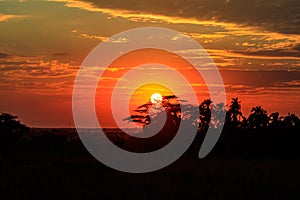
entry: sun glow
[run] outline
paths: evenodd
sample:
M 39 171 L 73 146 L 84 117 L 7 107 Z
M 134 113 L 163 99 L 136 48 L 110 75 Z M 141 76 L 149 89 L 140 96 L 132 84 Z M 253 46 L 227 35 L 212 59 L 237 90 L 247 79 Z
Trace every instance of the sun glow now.
M 154 95 L 153 93 L 151 97 L 151 101 L 153 104 L 157 104 L 161 102 L 162 100 L 162 95 L 158 93 L 154 93 Z

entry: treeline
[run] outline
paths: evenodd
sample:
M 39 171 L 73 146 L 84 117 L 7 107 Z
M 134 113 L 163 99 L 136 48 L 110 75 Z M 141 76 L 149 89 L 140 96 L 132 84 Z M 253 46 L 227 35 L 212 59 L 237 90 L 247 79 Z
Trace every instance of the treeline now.
M 248 117 L 244 116 L 241 110 L 241 101 L 237 98 L 233 98 L 229 106 L 227 106 L 225 122 L 224 131 L 243 130 L 258 130 L 265 129 L 279 130 L 285 129 L 283 130 L 300 129 L 300 120 L 298 116 L 294 114 L 289 113 L 285 116 L 280 115 L 278 111 L 270 114 L 265 109 L 260 106 L 253 107 Z M 209 104 L 206 106 L 210 106 L 211 102 L 210 100 L 206 100 L 203 104 Z M 203 109 L 202 103 L 200 106 L 200 114 Z M 206 111 L 202 113 L 207 113 Z
M 244 116 L 241 110 L 241 101 L 237 98 L 233 98 L 229 105 L 225 106 L 219 105 L 221 110 L 226 110 L 225 121 L 222 133 L 217 145 L 214 149 L 215 154 L 230 155 L 262 155 L 265 153 L 268 155 L 280 155 L 278 154 L 300 155 L 300 149 L 298 143 L 300 139 L 300 121 L 299 116 L 290 113 L 284 117 L 277 112 L 270 114 L 260 106 L 253 107 L 249 116 Z M 135 111 L 135 113 L 124 120 L 137 123 L 143 126 L 147 130 L 149 123 L 154 124 L 161 120 L 161 111 L 166 110 L 166 122 L 161 131 L 152 137 L 143 139 L 130 136 L 119 130 L 115 130 L 116 134 L 112 134 L 110 129 L 103 132 L 110 132 L 107 135 L 112 142 L 124 149 L 135 152 L 147 152 L 159 149 L 170 142 L 176 134 L 178 128 L 180 124 L 181 120 L 189 120 L 188 118 L 192 116 L 197 116 L 191 122 L 199 122 L 198 133 L 191 148 L 192 154 L 197 154 L 209 126 L 211 126 L 212 113 L 213 103 L 210 99 L 204 100 L 199 106 L 200 113 L 197 113 L 195 107 L 190 105 L 184 105 L 186 113 L 181 113 L 181 101 L 175 96 L 165 96 L 156 110 L 151 111 L 156 112 L 155 116 L 150 117 L 149 112 L 153 105 L 149 102 L 138 107 Z M 16 116 L 6 113 L 0 113 L 0 152 L 13 151 L 17 149 L 26 150 L 30 149 L 34 152 L 50 151 L 60 153 L 66 151 L 79 154 L 86 151 L 77 136 L 75 129 L 66 129 L 62 130 L 58 129 L 47 130 L 46 132 L 36 133 L 37 129 L 31 129 L 20 122 Z M 61 131 L 72 132 L 72 138 L 68 137 Z M 30 132 L 36 134 L 29 134 Z
M 243 115 L 241 108 L 241 101 L 237 98 L 233 98 L 228 106 L 226 106 L 226 115 L 223 130 L 220 138 L 216 146 L 213 150 L 213 155 L 241 157 L 252 157 L 259 158 L 257 157 L 280 158 L 300 158 L 300 150 L 299 146 L 300 136 L 300 118 L 295 114 L 288 113 L 286 116 L 281 115 L 277 112 L 271 113 L 269 114 L 265 109 L 260 106 L 256 106 L 252 108 L 250 114 L 247 116 Z M 210 100 L 206 100 L 199 106 L 200 110 L 200 129 L 198 137 L 198 141 L 193 144 L 196 147 L 197 151 L 200 147 L 208 127 L 211 115 L 211 109 L 212 103 Z
M 137 123 L 145 127 L 151 123 L 155 124 L 156 122 L 160 120 L 160 114 L 164 109 L 167 113 L 167 126 L 173 126 L 177 124 L 182 120 L 186 120 L 192 116 L 194 116 L 195 120 L 199 122 L 199 128 L 202 130 L 206 130 L 211 125 L 212 113 L 212 109 L 218 110 L 217 112 L 225 112 L 226 108 L 226 114 L 224 126 L 224 131 L 247 130 L 259 130 L 268 128 L 273 129 L 283 129 L 287 130 L 299 128 L 300 124 L 300 120 L 297 115 L 288 113 L 286 116 L 282 116 L 277 112 L 269 114 L 265 109 L 260 106 L 253 107 L 249 116 L 248 117 L 244 116 L 241 110 L 241 101 L 237 98 L 233 98 L 229 106 L 221 105 L 213 105 L 213 102 L 209 99 L 203 101 L 199 106 L 199 113 L 196 113 L 196 107 L 185 104 L 180 105 L 180 103 L 185 101 L 180 100 L 174 95 L 171 96 L 164 96 L 162 101 L 156 109 L 156 114 L 150 119 L 149 113 L 153 106 L 152 102 L 149 102 L 140 106 L 133 112 L 136 112 L 124 120 Z M 180 111 L 183 106 L 184 108 L 184 112 Z
M 124 120 L 140 124 L 146 129 L 150 123 L 155 125 L 161 118 L 161 114 L 164 109 L 167 117 L 165 125 L 159 133 L 151 138 L 154 140 L 147 142 L 136 139 L 135 145 L 147 146 L 152 150 L 159 149 L 155 147 L 161 147 L 167 144 L 174 136 L 182 120 L 189 120 L 191 124 L 196 121 L 199 126 L 197 135 L 188 153 L 191 155 L 196 156 L 206 135 L 208 128 L 211 127 L 218 128 L 221 124 L 212 113 L 212 108 L 217 114 L 221 113 L 225 114 L 225 120 L 221 136 L 216 146 L 213 151 L 213 155 L 232 156 L 265 156 L 269 157 L 282 155 L 297 156 L 300 158 L 300 149 L 298 143 L 300 140 L 300 120 L 298 116 L 294 114 L 290 114 L 283 116 L 276 112 L 270 114 L 260 106 L 256 106 L 251 109 L 251 113 L 247 116 L 243 115 L 241 109 L 242 105 L 238 98 L 233 98 L 229 105 L 214 105 L 210 99 L 205 100 L 199 105 L 198 110 L 195 106 L 184 104 L 184 101 L 180 101 L 176 96 L 165 96 L 160 104 L 156 109 L 157 113 L 150 118 L 149 113 L 153 106 L 151 101 L 138 107 L 133 114 Z M 180 110 L 184 106 L 184 111 Z

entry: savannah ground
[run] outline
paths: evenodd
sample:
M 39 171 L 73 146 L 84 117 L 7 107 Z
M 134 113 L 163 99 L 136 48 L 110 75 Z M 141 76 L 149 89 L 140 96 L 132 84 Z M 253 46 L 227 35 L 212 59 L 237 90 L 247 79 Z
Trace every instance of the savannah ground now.
M 286 152 L 274 152 L 270 154 L 248 154 L 243 151 L 233 153 L 233 147 L 229 150 L 223 148 L 221 139 L 216 148 L 208 157 L 201 159 L 189 155 L 185 155 L 169 166 L 154 172 L 142 174 L 132 174 L 120 172 L 109 168 L 100 163 L 89 154 L 79 140 L 74 139 L 66 142 L 62 145 L 58 143 L 46 144 L 40 142 L 37 147 L 35 143 L 26 144 L 13 151 L 1 153 L 0 162 L 0 199 L 7 199 L 299 199 L 300 173 L 300 163 L 299 154 L 284 155 Z M 261 148 L 259 146 L 253 144 L 253 149 Z

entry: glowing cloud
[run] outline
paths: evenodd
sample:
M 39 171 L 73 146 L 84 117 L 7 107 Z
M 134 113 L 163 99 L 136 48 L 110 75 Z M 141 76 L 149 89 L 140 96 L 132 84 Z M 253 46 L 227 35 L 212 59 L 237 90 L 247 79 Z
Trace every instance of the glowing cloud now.
M 29 16 L 23 15 L 19 15 L 5 14 L 0 14 L 0 22 L 3 21 L 7 21 L 13 19 L 20 19 L 28 17 Z

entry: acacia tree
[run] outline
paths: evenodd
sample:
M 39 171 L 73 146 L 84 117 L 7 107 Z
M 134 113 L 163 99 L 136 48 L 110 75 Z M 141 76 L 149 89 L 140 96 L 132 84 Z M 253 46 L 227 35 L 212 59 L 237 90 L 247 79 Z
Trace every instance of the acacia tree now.
M 18 120 L 16 119 L 19 117 L 6 113 L 1 113 L 0 116 L 0 152 L 2 152 L 13 151 L 17 149 L 17 147 L 20 137 L 21 136 L 29 131 L 29 128 Z
M 131 115 L 123 120 L 137 123 L 144 127 L 150 124 L 151 122 L 149 114 L 149 110 L 152 104 L 152 103 L 149 102 L 140 106 L 136 109 L 133 111 L 137 113 L 132 115 Z
M 169 95 L 171 96 L 164 96 L 163 95 L 162 100 L 157 108 L 157 112 L 152 116 L 153 123 L 155 124 L 157 120 L 161 120 L 161 113 L 162 113 L 164 109 L 167 115 L 166 118 L 166 124 L 170 127 L 177 125 L 178 125 L 181 118 L 181 113 L 179 101 L 177 96 L 173 95 Z M 155 105 L 149 101 L 149 102 L 140 106 L 136 109 L 134 111 L 135 113 L 124 119 L 124 121 L 135 122 L 139 124 L 144 127 L 148 126 L 151 122 L 150 111 L 151 107 Z
M 161 101 L 157 103 L 151 103 L 150 101 L 140 106 L 135 110 L 133 114 L 122 120 L 137 123 L 143 127 L 142 131 L 140 133 L 146 136 L 150 133 L 156 132 L 156 134 L 150 137 L 138 138 L 130 137 L 129 142 L 132 149 L 133 147 L 133 151 L 141 151 L 143 152 L 152 151 L 156 149 L 159 149 L 170 142 L 177 132 L 182 118 L 182 115 L 179 102 L 181 101 L 175 95 L 163 96 Z
M 185 103 L 185 100 L 179 100 L 175 95 L 164 96 L 160 104 L 162 108 L 166 111 L 167 115 L 167 119 L 166 123 L 170 129 L 179 125 L 180 121 L 187 121 L 193 126 L 199 126 L 200 130 L 205 132 L 209 126 L 216 128 L 220 127 L 220 123 L 218 120 L 218 115 L 225 113 L 225 107 L 223 104 L 213 105 L 213 102 L 209 99 L 204 100 L 199 106 L 197 110 L 196 106 L 189 104 L 179 104 L 179 102 Z M 163 110 L 158 111 L 156 115 L 151 119 L 149 115 L 150 109 L 154 105 L 150 102 L 147 103 L 140 106 L 134 111 L 136 113 L 124 119 L 125 121 L 134 122 L 138 123 L 144 127 L 148 126 L 152 119 L 154 124 L 156 120 L 160 120 L 160 111 Z M 214 108 L 214 114 L 212 117 L 212 108 Z
M 1 113 L 0 116 L 0 129 L 1 135 L 8 135 L 12 134 L 16 135 L 21 134 L 28 132 L 29 129 L 30 128 L 20 122 L 21 121 L 17 120 L 18 118 L 18 117 L 7 113 Z

